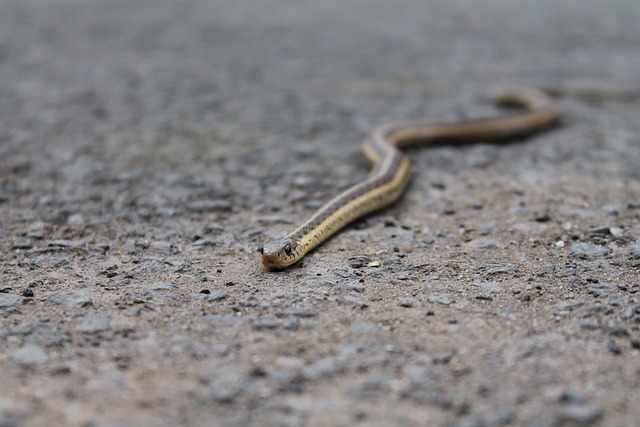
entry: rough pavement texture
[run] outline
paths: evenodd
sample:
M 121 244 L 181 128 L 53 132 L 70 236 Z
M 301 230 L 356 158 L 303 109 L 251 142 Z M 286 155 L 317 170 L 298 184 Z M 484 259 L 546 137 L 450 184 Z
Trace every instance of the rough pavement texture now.
M 165 426 L 351 426 L 499 426 L 631 426 L 640 421 L 640 24 L 640 2 L 633 0 L 426 1 L 422 0 L 262 1 L 126 0 L 0 0 L 0 425 Z M 264 241 L 287 231 L 338 192 L 366 176 L 368 169 L 359 151 L 359 140 L 376 125 L 404 118 L 449 121 L 503 114 L 484 98 L 491 88 L 513 84 L 540 86 L 554 93 L 565 114 L 561 127 L 519 143 L 412 150 L 413 182 L 402 202 L 345 230 L 288 272 L 265 273 L 255 251 Z

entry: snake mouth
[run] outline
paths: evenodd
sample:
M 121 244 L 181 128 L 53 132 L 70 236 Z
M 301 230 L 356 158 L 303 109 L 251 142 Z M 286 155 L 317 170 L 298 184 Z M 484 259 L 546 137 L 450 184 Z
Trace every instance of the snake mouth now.
M 292 255 L 285 255 L 277 253 L 273 253 L 262 250 L 262 262 L 263 266 L 270 270 L 276 271 L 278 270 L 282 270 L 292 265 L 298 261 L 299 257 Z
M 285 262 L 279 258 L 275 255 L 263 253 L 262 262 L 263 266 L 270 270 L 275 271 L 282 270 L 293 264 L 293 262 L 289 263 Z

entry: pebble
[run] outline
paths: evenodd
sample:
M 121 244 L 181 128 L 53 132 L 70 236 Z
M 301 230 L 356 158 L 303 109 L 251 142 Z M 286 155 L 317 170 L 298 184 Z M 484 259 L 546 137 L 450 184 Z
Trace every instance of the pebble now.
M 604 256 L 609 253 L 609 249 L 603 246 L 587 242 L 577 242 L 572 244 L 571 249 L 571 255 L 579 258 L 588 259 L 596 258 Z
M 439 294 L 435 295 L 430 295 L 427 300 L 431 303 L 436 303 L 444 305 L 448 305 L 452 304 L 453 300 L 452 299 L 449 295 L 443 294 Z
M 282 311 L 275 312 L 276 317 L 288 317 L 307 318 L 311 318 L 318 317 L 319 313 L 318 312 L 308 311 L 289 310 L 286 310 Z
M 409 308 L 418 307 L 420 306 L 420 302 L 417 298 L 413 297 L 402 297 L 398 299 L 398 306 L 403 307 Z
M 340 290 L 353 291 L 358 293 L 362 293 L 365 291 L 365 287 L 361 285 L 357 284 L 339 284 L 334 287 L 336 291 Z
M 497 248 L 497 247 L 496 243 L 490 240 L 486 239 L 476 239 L 465 243 L 465 247 L 466 246 L 470 248 L 481 249 L 493 249 Z
M 45 304 L 50 305 L 62 305 L 76 307 L 85 307 L 93 305 L 93 303 L 91 299 L 87 293 L 79 291 L 61 291 L 55 293 L 50 296 L 45 300 Z
M 23 173 L 28 171 L 32 168 L 32 163 L 29 157 L 20 155 L 16 155 L 12 156 L 9 156 L 3 159 L 4 167 L 11 172 L 16 173 Z
M 110 329 L 111 316 L 93 312 L 86 314 L 80 324 L 76 327 L 75 331 L 82 333 L 91 334 L 106 331 Z
M 247 307 L 251 308 L 256 307 L 260 305 L 260 300 L 252 296 L 251 297 L 239 301 L 238 304 L 242 307 Z
M 342 371 L 346 368 L 347 362 L 346 358 L 338 357 L 328 357 L 320 360 L 302 370 L 302 374 L 305 379 L 310 381 L 314 381 L 324 377 L 338 373 Z
M 2 396 L 0 396 L 0 414 L 5 412 L 9 410 L 13 405 L 14 407 L 14 402 L 10 399 Z
M 391 390 L 389 379 L 385 375 L 375 374 L 370 376 L 360 383 L 351 393 L 357 398 L 363 399 L 374 398 L 381 398 L 388 394 Z
M 362 268 L 368 266 L 368 264 L 372 262 L 372 261 L 371 257 L 367 256 L 362 256 L 358 255 L 360 256 L 354 256 L 349 259 L 349 265 L 353 268 L 357 268 L 355 269 Z
M 351 330 L 355 333 L 359 333 L 363 334 L 368 333 L 375 333 L 379 331 L 379 327 L 374 324 L 366 322 L 354 322 L 351 326 Z
M 498 225 L 499 225 L 498 221 L 494 220 L 489 220 L 491 221 L 487 221 L 482 224 L 482 230 L 489 232 L 495 231 Z
M 596 227 L 592 227 L 587 230 L 587 235 L 591 236 L 598 235 L 607 235 L 611 234 L 610 229 L 608 226 L 600 226 Z
M 80 231 L 84 230 L 86 226 L 86 222 L 84 218 L 81 214 L 73 214 L 68 217 L 67 223 L 72 230 L 76 231 Z
M 617 293 L 617 286 L 613 284 L 609 283 L 591 283 L 586 285 L 589 294 L 597 297 L 604 298 Z
M 47 246 L 51 247 L 70 248 L 74 248 L 78 249 L 83 247 L 84 243 L 82 241 L 78 240 L 60 239 L 55 239 L 57 240 L 52 240 L 48 242 Z
M 499 274 L 509 274 L 511 275 L 517 273 L 518 269 L 514 266 L 496 266 L 494 267 L 488 268 L 485 273 L 485 276 L 489 276 Z
M 160 255 L 171 255 L 171 243 L 166 241 L 153 241 L 149 246 L 149 250 L 154 253 Z
M 275 319 L 268 317 L 263 317 L 265 318 L 260 318 L 254 321 L 253 324 L 254 329 L 258 330 L 267 329 L 276 329 L 282 325 L 282 322 L 279 321 Z
M 610 230 L 611 235 L 618 238 L 623 236 L 622 235 L 624 234 L 624 230 L 622 228 L 618 227 L 610 227 L 609 232 Z
M 447 352 L 434 354 L 432 357 L 432 362 L 435 364 L 448 364 L 451 360 L 457 353 L 457 349 L 452 349 Z
M 59 376 L 71 374 L 72 370 L 71 366 L 64 364 L 57 364 L 48 369 L 48 373 L 53 376 Z
M 203 228 L 203 232 L 206 234 L 219 234 L 225 231 L 225 227 L 218 223 L 207 223 Z
M 208 323 L 213 326 L 239 326 L 245 324 L 246 320 L 242 318 L 234 316 L 220 315 L 208 315 L 204 316 L 204 320 Z
M 230 201 L 225 199 L 219 199 L 217 200 L 200 200 L 192 202 L 187 205 L 187 209 L 193 212 L 202 212 L 231 211 L 232 205 Z
M 446 395 L 439 384 L 431 379 L 427 373 L 415 373 L 410 370 L 407 373 L 408 383 L 400 392 L 400 396 L 404 398 L 408 398 L 416 402 L 424 404 L 428 403 L 437 405 L 443 408 L 449 408 L 452 404 L 452 398 Z
M 355 307 L 353 308 L 358 308 L 363 309 L 368 307 L 368 304 L 361 298 L 356 297 L 347 295 L 348 296 L 341 296 L 335 299 L 340 304 Z
M 623 208 L 623 207 L 620 203 L 616 202 L 611 202 L 601 206 L 601 209 L 605 212 L 609 214 L 616 215 L 620 214 L 619 213 Z
M 27 249 L 31 249 L 34 245 L 32 244 L 30 240 L 22 239 L 17 239 L 12 242 L 11 248 L 16 250 L 21 249 L 25 250 Z
M 39 239 L 43 239 L 45 236 L 45 224 L 42 222 L 35 222 L 29 226 L 27 236 L 30 238 Z
M 574 311 L 579 308 L 585 305 L 586 305 L 586 303 L 581 301 L 577 301 L 573 302 L 566 302 L 554 304 L 550 306 L 551 309 L 555 311 L 562 312 L 567 312 Z
M 559 412 L 559 418 L 562 422 L 569 423 L 574 423 L 583 426 L 593 424 L 601 418 L 603 413 L 600 409 L 588 405 L 578 404 L 568 404 Z
M 533 219 L 537 222 L 549 222 L 551 219 L 551 215 L 550 217 L 549 213 L 543 213 L 538 215 Z
M 535 273 L 536 276 L 541 277 L 545 276 L 550 275 L 555 271 L 555 266 L 552 264 L 548 264 L 539 268 Z
M 296 374 L 278 370 L 269 372 L 268 377 L 270 381 L 278 391 L 285 392 L 289 392 L 298 393 L 303 391 L 302 382 L 300 378 Z
M 211 246 L 215 246 L 217 244 L 214 240 L 207 238 L 201 238 L 192 242 L 192 246 L 197 247 Z
M 578 326 L 582 329 L 589 330 L 595 330 L 599 329 L 601 325 L 600 324 L 597 320 L 589 319 L 585 319 L 578 322 Z
M 315 183 L 315 178 L 311 176 L 307 175 L 299 175 L 295 177 L 293 182 L 296 187 L 303 188 L 309 187 Z
M 148 290 L 157 291 L 165 291 L 177 289 L 178 287 L 176 284 L 170 283 L 159 282 L 148 286 Z
M 34 344 L 26 344 L 21 348 L 17 350 L 11 354 L 11 360 L 21 365 L 26 366 L 32 366 L 44 364 L 48 361 L 48 356 L 42 347 Z
M 629 248 L 628 248 L 630 256 L 634 257 L 635 258 L 640 258 L 640 243 L 637 243 L 630 245 Z
M 16 306 L 21 305 L 23 300 L 24 299 L 19 296 L 13 295 L 8 295 L 0 294 L 0 308 L 7 308 Z
M 240 393 L 240 384 L 242 380 L 242 376 L 232 371 L 224 370 L 220 373 L 210 377 L 208 386 L 211 398 L 218 403 L 232 403 Z
M 222 290 L 215 290 L 211 292 L 210 293 L 210 294 L 206 296 L 205 300 L 209 302 L 217 302 L 222 300 L 228 297 L 229 296 L 229 292 Z
M 485 292 L 486 293 L 494 294 L 499 293 L 502 289 L 502 287 L 496 282 L 485 281 L 483 280 L 478 279 L 473 281 L 472 285 L 476 287 L 481 291 Z

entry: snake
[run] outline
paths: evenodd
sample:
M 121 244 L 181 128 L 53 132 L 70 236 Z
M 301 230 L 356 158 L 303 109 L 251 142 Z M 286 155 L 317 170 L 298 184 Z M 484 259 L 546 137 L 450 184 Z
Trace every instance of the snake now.
M 350 187 L 321 207 L 305 222 L 283 237 L 269 242 L 259 249 L 264 267 L 270 270 L 282 270 L 300 261 L 306 254 L 353 221 L 396 202 L 404 192 L 410 177 L 410 160 L 400 149 L 410 147 L 449 144 L 468 144 L 475 141 L 500 142 L 528 137 L 552 126 L 559 120 L 560 110 L 547 94 L 535 88 L 520 88 L 500 92 L 493 96 L 498 105 L 523 108 L 522 112 L 495 118 L 479 119 L 445 124 L 421 122 L 396 123 L 377 127 L 363 143 L 362 151 L 371 164 L 371 170 L 368 178 Z

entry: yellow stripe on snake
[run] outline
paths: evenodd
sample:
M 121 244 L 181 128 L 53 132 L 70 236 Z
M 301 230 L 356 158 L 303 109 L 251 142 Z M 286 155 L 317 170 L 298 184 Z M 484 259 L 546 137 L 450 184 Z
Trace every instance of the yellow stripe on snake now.
M 408 181 L 410 165 L 407 157 L 398 149 L 411 146 L 440 144 L 468 143 L 474 141 L 498 141 L 521 138 L 542 130 L 554 124 L 559 118 L 559 110 L 547 95 L 537 89 L 527 88 L 497 94 L 495 98 L 497 104 L 522 107 L 527 110 L 521 114 L 491 119 L 470 121 L 448 124 L 431 124 L 422 122 L 393 124 L 377 128 L 364 143 L 363 152 L 372 165 L 372 171 L 367 179 L 351 187 L 324 205 L 308 220 L 283 238 L 273 241 L 260 248 L 263 265 L 269 269 L 277 270 L 285 268 L 297 262 L 306 254 L 351 222 L 365 215 L 395 202 L 402 194 Z

